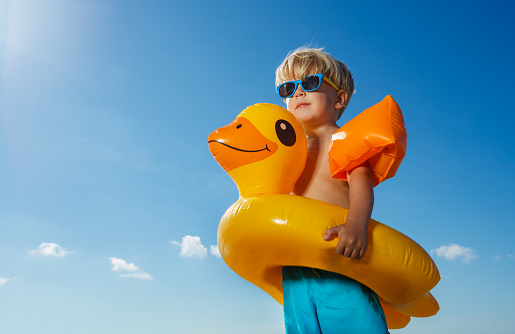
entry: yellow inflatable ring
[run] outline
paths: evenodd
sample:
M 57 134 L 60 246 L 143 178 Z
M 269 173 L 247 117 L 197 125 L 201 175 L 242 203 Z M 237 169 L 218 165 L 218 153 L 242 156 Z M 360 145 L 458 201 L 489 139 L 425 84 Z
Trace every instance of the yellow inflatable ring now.
M 282 304 L 282 266 L 291 265 L 311 267 L 336 272 L 355 279 L 368 286 L 378 294 L 383 305 L 389 328 L 403 328 L 409 321 L 411 316 L 423 317 L 434 315 L 439 309 L 438 304 L 429 292 L 440 280 L 438 269 L 428 254 L 415 242 L 401 233 L 372 219 L 368 229 L 369 245 L 364 258 L 360 260 L 352 260 L 335 253 L 336 240 L 329 242 L 323 240 L 326 228 L 343 223 L 347 209 L 312 199 L 288 194 L 304 167 L 306 156 L 306 139 L 302 128 L 295 118 L 284 108 L 269 104 L 257 104 L 246 109 L 230 124 L 212 133 L 209 137 L 209 148 L 215 158 L 234 180 L 240 192 L 240 197 L 226 212 L 222 218 L 218 230 L 218 243 L 223 260 L 238 274 L 270 294 L 276 300 Z

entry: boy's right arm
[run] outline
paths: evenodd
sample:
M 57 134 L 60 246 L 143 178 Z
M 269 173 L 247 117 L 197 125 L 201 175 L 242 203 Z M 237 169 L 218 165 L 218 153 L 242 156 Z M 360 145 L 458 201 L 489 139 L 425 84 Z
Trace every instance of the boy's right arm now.
M 372 213 L 374 198 L 372 176 L 372 172 L 366 161 L 365 163 L 348 172 L 349 192 L 349 210 L 345 224 L 338 225 L 327 230 L 323 240 L 330 241 L 336 237 L 340 238 L 336 247 L 336 252 L 352 259 L 361 259 L 365 254 L 368 244 L 367 229 Z

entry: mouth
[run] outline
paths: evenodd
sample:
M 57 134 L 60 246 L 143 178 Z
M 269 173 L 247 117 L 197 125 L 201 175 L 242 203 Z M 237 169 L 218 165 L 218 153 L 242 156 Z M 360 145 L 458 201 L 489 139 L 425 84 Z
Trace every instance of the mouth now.
M 265 148 L 256 150 L 247 150 L 238 148 L 227 144 L 221 141 L 215 140 L 212 140 L 208 141 L 208 144 L 212 143 L 216 143 L 220 144 L 237 151 L 244 152 L 253 153 L 257 152 L 266 151 L 264 150 L 271 152 L 271 150 L 269 149 L 267 144 L 265 144 Z
M 309 103 L 300 103 L 296 105 L 295 109 L 300 109 L 305 107 L 309 105 Z

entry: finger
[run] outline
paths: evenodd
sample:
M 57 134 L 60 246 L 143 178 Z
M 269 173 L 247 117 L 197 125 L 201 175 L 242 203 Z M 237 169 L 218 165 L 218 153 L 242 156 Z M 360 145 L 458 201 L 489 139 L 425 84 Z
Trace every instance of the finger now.
M 364 247 L 360 247 L 356 250 L 356 254 L 355 259 L 362 259 L 364 256 L 366 252 L 366 246 L 362 246 Z
M 338 232 L 337 231 L 334 227 L 332 228 L 327 229 L 325 234 L 323 238 L 325 239 L 323 240 L 330 241 L 334 239 L 334 238 L 338 236 Z
M 361 259 L 362 255 L 361 257 L 361 252 L 359 250 L 355 250 L 353 253 L 351 258 L 353 259 L 357 259 L 357 260 Z
M 359 253 L 359 259 L 362 259 L 363 258 L 365 254 L 366 248 L 362 248 L 360 252 Z
M 351 259 L 361 259 L 362 257 L 362 251 L 359 249 L 361 248 L 349 247 L 345 247 L 344 251 L 341 253 L 342 255 Z
M 343 255 L 346 249 L 345 244 L 340 240 L 337 245 L 336 248 L 336 253 L 341 254 Z
M 353 248 L 349 247 L 345 247 L 345 249 L 343 253 L 341 254 L 344 256 L 350 258 L 352 258 L 354 252 Z

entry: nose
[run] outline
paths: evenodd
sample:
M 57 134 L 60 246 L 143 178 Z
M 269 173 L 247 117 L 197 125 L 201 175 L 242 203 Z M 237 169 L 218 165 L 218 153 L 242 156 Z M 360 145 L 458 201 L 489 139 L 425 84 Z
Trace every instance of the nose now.
M 297 87 L 297 88 L 293 96 L 294 97 L 306 96 L 305 95 L 306 93 L 305 92 L 302 88 L 300 84 Z

